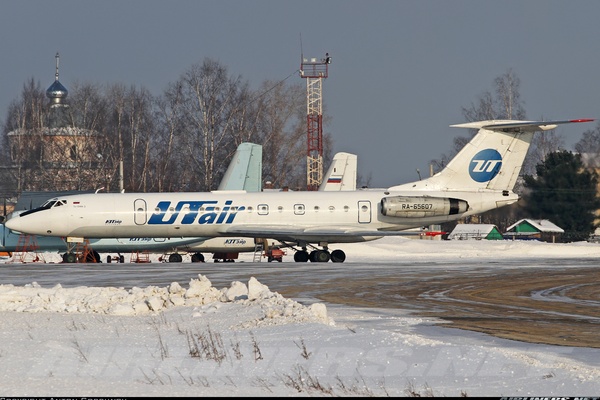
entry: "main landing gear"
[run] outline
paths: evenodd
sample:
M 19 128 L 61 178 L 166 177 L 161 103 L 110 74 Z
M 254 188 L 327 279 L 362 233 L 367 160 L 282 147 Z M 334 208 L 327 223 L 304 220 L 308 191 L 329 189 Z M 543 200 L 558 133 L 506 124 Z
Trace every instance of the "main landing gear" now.
M 183 258 L 182 254 L 178 253 L 172 253 L 170 254 L 165 254 L 159 258 L 159 261 L 163 261 L 166 257 L 167 262 L 170 263 L 179 263 L 183 262 Z M 205 258 L 203 254 L 199 252 L 198 252 L 191 254 L 190 258 L 192 263 L 205 262 Z
M 309 261 L 314 262 L 344 262 L 346 258 L 345 253 L 341 250 L 338 249 L 331 252 L 329 252 L 327 248 L 321 249 L 317 249 L 313 250 L 309 253 L 305 247 L 303 247 L 302 250 L 297 250 L 294 255 L 294 262 L 305 262 Z
M 114 256 L 108 255 L 106 261 L 108 263 L 110 263 L 114 261 L 118 263 L 124 263 L 124 256 L 120 254 L 118 256 Z

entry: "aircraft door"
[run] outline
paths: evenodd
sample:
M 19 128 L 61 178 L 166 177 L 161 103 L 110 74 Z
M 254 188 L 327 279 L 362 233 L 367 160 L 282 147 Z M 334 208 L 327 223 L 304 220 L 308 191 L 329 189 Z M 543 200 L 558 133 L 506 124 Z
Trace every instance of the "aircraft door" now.
M 147 220 L 147 206 L 145 200 L 141 199 L 136 199 L 134 202 L 134 211 L 135 209 L 134 217 L 134 221 L 136 225 L 142 225 L 146 224 Z
M 369 201 L 358 201 L 358 222 L 361 223 L 370 223 L 371 221 L 371 202 Z

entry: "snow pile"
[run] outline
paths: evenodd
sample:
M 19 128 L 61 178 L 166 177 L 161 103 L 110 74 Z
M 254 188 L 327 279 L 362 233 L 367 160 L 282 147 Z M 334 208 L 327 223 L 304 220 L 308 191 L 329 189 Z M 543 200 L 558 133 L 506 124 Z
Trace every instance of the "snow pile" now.
M 328 318 L 325 304 L 317 303 L 307 307 L 273 292 L 253 277 L 249 279 L 248 285 L 238 281 L 232 282 L 230 288 L 216 289 L 207 277 L 199 274 L 197 279 L 191 279 L 187 290 L 175 282 L 166 287 L 149 286 L 145 288 L 134 287 L 129 290 L 111 287 L 86 287 L 64 288 L 59 284 L 51 288 L 43 288 L 35 282 L 21 287 L 10 285 L 0 285 L 0 311 L 84 313 L 94 313 L 127 316 L 150 314 L 177 307 L 194 307 L 210 305 L 214 309 L 218 303 L 237 303 L 247 306 L 257 306 L 260 311 L 254 321 L 244 323 L 252 325 L 285 323 L 294 322 L 317 322 L 333 324 Z

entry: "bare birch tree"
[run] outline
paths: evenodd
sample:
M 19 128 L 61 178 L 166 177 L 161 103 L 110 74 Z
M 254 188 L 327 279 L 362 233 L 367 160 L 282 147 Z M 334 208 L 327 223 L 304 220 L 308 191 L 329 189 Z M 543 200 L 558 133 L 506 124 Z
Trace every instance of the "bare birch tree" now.
M 180 136 L 182 148 L 178 156 L 184 159 L 187 167 L 180 172 L 183 186 L 182 190 L 208 190 L 215 189 L 219 182 L 215 173 L 226 168 L 226 155 L 232 153 L 231 149 L 234 145 L 236 135 L 239 131 L 239 126 L 235 123 L 245 111 L 248 85 L 242 81 L 242 77 L 233 78 L 228 75 L 227 68 L 212 59 L 205 59 L 202 64 L 193 64 L 176 83 L 175 87 L 181 87 L 181 99 L 178 106 L 183 110 L 176 113 L 183 118 L 183 129 L 185 134 Z
M 306 165 L 306 104 L 306 95 L 301 85 L 287 85 L 270 81 L 264 81 L 261 87 L 262 96 L 260 102 L 261 106 L 260 121 L 260 141 L 263 146 L 263 182 L 270 181 L 275 187 L 292 186 L 290 187 L 306 186 L 306 175 L 304 171 L 303 184 L 301 177 Z
M 24 190 L 30 190 L 39 175 L 38 167 L 42 151 L 42 131 L 47 110 L 47 99 L 39 81 L 37 83 L 31 77 L 23 86 L 20 98 L 12 101 L 8 108 L 6 121 L 3 128 L 4 134 L 3 138 L 2 155 L 3 166 L 2 173 L 2 182 L 5 187 L 4 191 L 19 193 Z M 8 185 L 13 186 L 11 190 Z
M 154 131 L 153 110 L 153 96 L 144 88 L 139 89 L 133 86 L 127 88 L 122 85 L 112 85 L 107 92 L 107 102 L 110 116 L 107 127 L 107 137 L 110 143 L 107 147 L 110 161 L 113 166 L 113 174 L 118 173 L 119 163 L 123 163 L 123 170 L 124 189 L 128 191 L 151 191 L 156 189 L 152 177 L 152 166 L 153 162 L 150 158 L 150 138 Z
M 587 167 L 596 169 L 600 167 L 600 123 L 598 123 L 595 128 L 584 131 L 581 139 L 574 146 L 576 152 L 582 155 L 582 159 Z
M 184 130 L 184 119 L 183 114 L 184 108 L 182 103 L 183 98 L 181 85 L 175 83 L 168 86 L 163 95 L 157 98 L 155 103 L 156 111 L 156 130 L 151 139 L 152 146 L 151 151 L 155 166 L 154 170 L 157 191 L 161 192 L 170 191 L 176 191 L 181 189 L 181 172 L 185 167 L 181 155 Z

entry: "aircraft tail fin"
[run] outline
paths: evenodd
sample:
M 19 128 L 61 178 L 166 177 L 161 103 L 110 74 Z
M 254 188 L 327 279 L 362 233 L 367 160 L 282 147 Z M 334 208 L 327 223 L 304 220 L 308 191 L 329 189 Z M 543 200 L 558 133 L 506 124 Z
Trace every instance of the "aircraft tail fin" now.
M 404 189 L 408 187 L 415 189 L 467 190 L 487 189 L 498 191 L 512 191 L 515 185 L 533 137 L 534 132 L 551 130 L 562 124 L 594 121 L 594 119 L 577 119 L 573 120 L 547 121 L 491 120 L 451 125 L 451 127 L 478 129 L 477 133 L 465 147 L 452 159 L 442 171 L 427 179 L 410 184 L 397 186 L 389 189 Z
M 217 190 L 245 190 L 248 192 L 260 192 L 262 189 L 262 145 L 246 142 L 239 145 L 228 167 Z
M 340 152 L 335 154 L 331 164 L 319 188 L 319 191 L 352 191 L 356 190 L 357 169 L 357 156 L 353 154 L 342 152 Z

